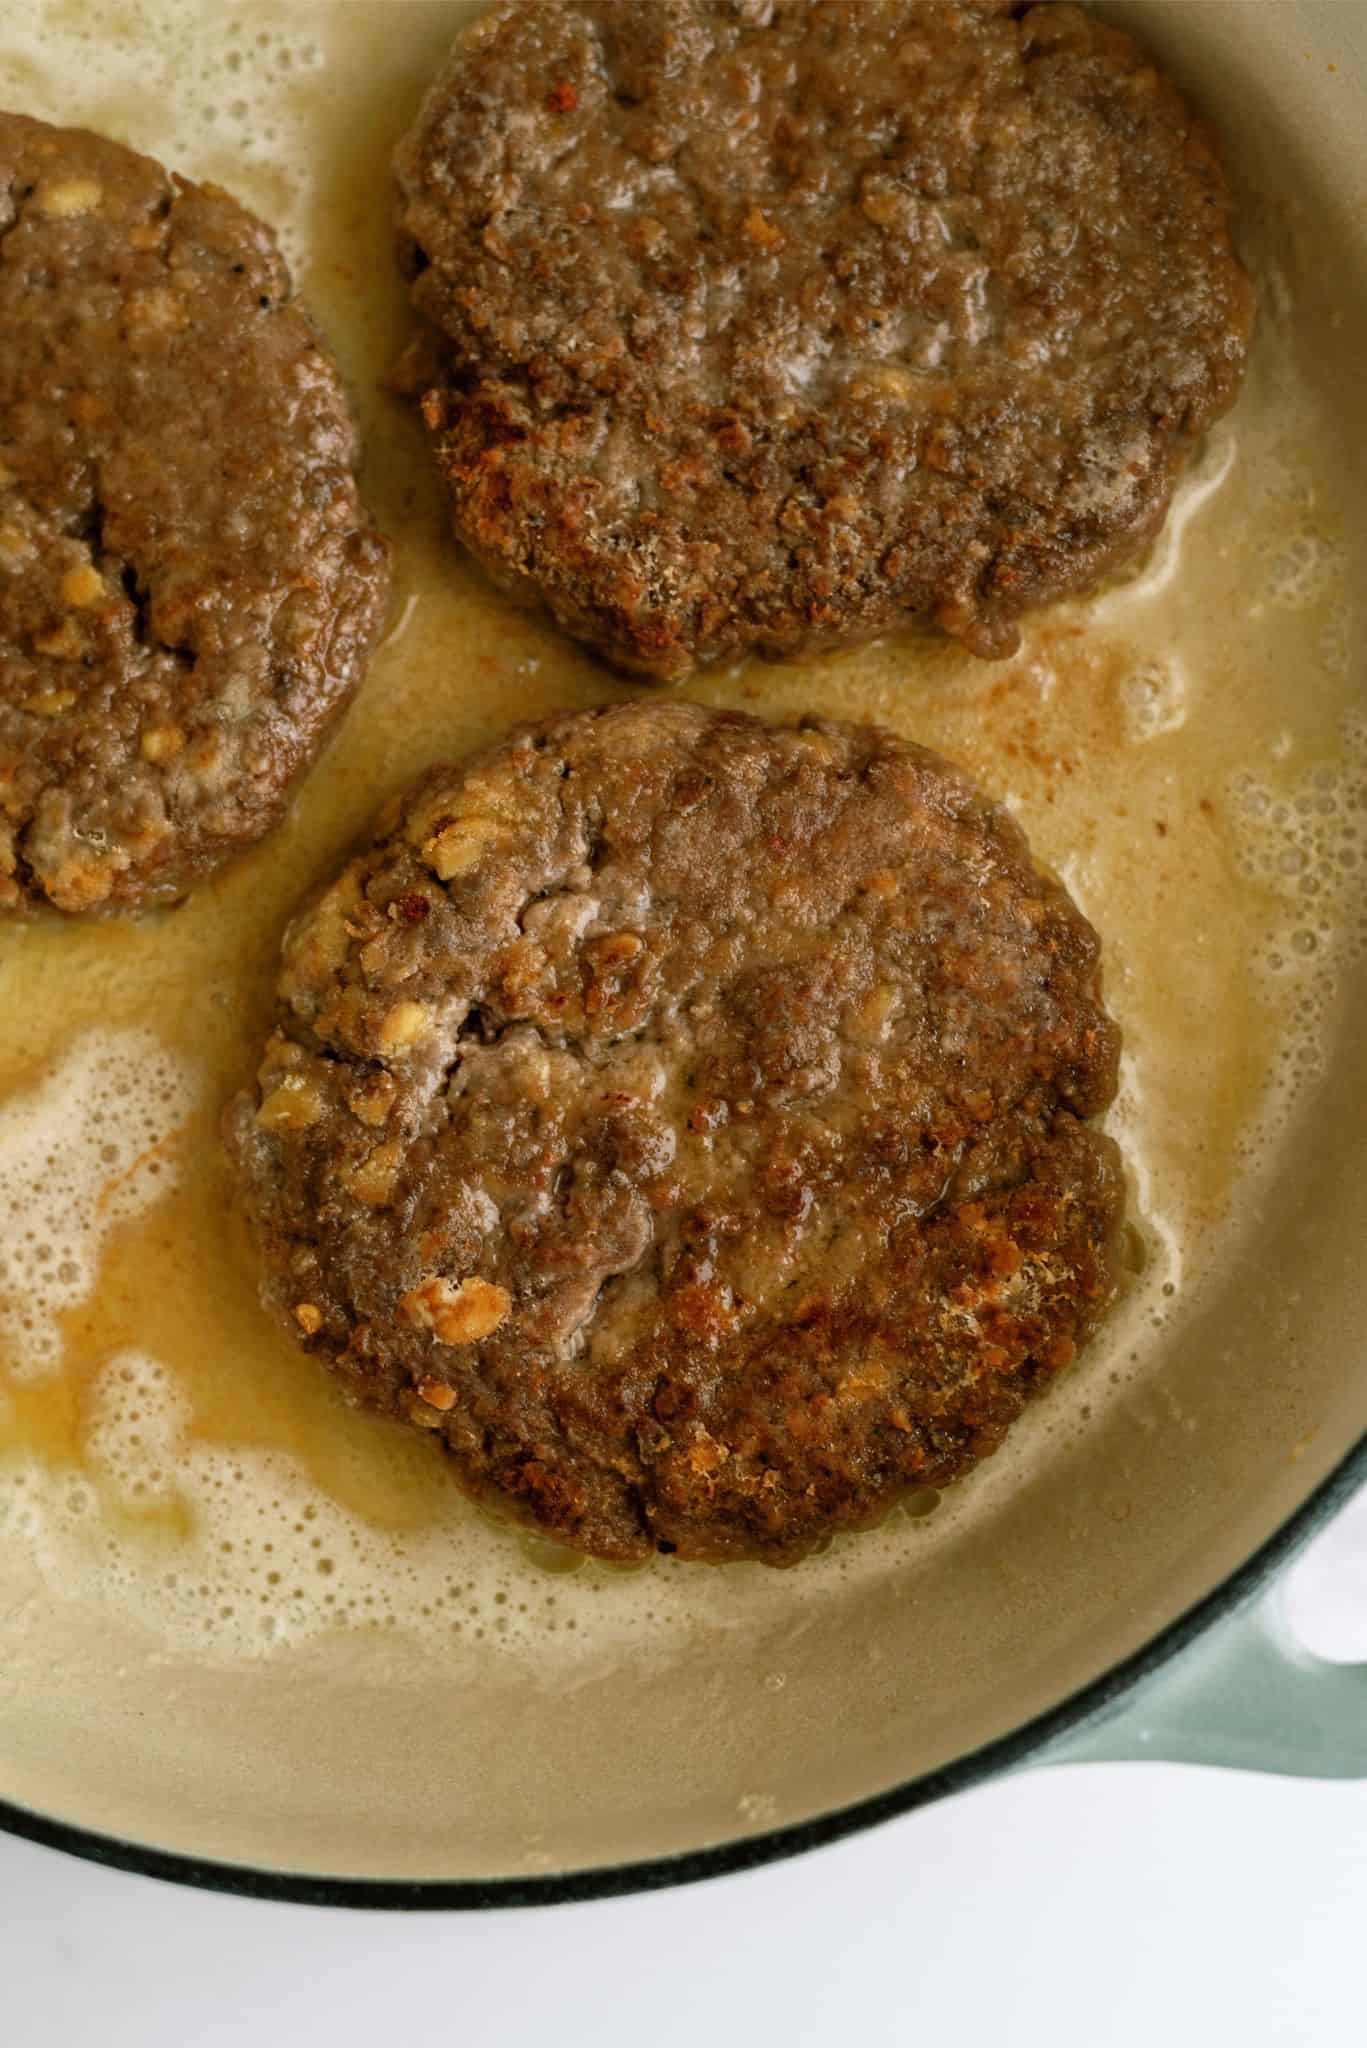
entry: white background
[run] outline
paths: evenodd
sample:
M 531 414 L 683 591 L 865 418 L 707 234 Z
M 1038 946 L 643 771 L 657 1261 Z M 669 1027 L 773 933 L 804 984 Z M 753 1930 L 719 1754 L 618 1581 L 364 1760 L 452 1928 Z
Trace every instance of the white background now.
M 271 1905 L 181 1891 L 0 1838 L 0 2040 L 6 2048 L 273 2048 L 312 2040 L 331 2048 L 415 2048 L 466 2041 L 501 2048 L 703 2048 L 703 2044 L 922 2042 L 957 2048 L 1169 2048 L 1357 2043 L 1367 2037 L 1362 1954 L 1367 1915 L 1367 1785 L 1302 1783 L 1144 1764 L 1035 1771 L 958 1798 L 827 1851 L 747 1876 L 608 1904 L 502 1914 L 384 1916 Z M 1297 1569 L 1288 1593 L 1294 1621 L 1314 1648 L 1367 1657 L 1367 1501 L 1352 1508 Z

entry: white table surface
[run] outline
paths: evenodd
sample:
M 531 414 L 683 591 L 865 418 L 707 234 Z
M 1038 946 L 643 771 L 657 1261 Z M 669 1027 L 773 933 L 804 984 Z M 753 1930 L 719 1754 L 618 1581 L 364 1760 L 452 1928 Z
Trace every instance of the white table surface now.
M 500 2048 L 670 2048 L 687 2043 L 849 2043 L 867 2029 L 875 2041 L 1064 2048 L 1271 2048 L 1304 2043 L 1329 2048 L 1367 2038 L 1361 1955 L 1367 1912 L 1367 1785 L 1311 1784 L 1152 1765 L 1040 1770 L 981 1789 L 821 1853 L 738 1878 L 612 1903 L 503 1914 L 395 1916 L 333 1912 L 202 1895 L 86 1865 L 11 1839 L 0 1839 L 0 2042 L 7 2048 L 267 2048 L 317 2040 L 332 2048 L 415 2048 L 467 2041 Z M 1367 1502 L 1351 1508 L 1294 1575 L 1292 1614 L 1306 1639 L 1325 1652 L 1367 1655 Z

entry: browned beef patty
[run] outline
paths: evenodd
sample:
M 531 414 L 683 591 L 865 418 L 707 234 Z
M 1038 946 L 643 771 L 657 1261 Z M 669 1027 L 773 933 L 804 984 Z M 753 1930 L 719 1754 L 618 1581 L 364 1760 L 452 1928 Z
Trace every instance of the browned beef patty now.
M 948 762 L 879 730 L 811 721 L 783 727 L 658 699 L 533 725 L 460 767 L 437 767 L 381 818 L 378 836 L 292 924 L 259 1085 L 230 1109 L 227 1130 L 264 1258 L 266 1296 L 358 1402 L 406 1417 L 442 1436 L 469 1491 L 510 1501 L 548 1533 L 597 1555 L 791 1560 L 829 1531 L 874 1520 L 906 1487 L 945 1484 L 995 1448 L 1027 1399 L 1069 1361 L 1108 1301 L 1122 1190 L 1114 1145 L 1086 1124 L 1115 1093 L 1119 1036 L 1101 1003 L 1097 937 L 1060 886 L 1037 872 L 1017 827 Z
M 434 333 L 401 374 L 419 392 L 459 536 L 508 588 L 539 596 L 560 623 L 630 670 L 668 680 L 711 658 L 855 639 L 914 621 L 932 622 L 982 655 L 1010 653 L 1025 610 L 1092 587 L 1144 548 L 1161 523 L 1185 452 L 1234 396 L 1243 368 L 1252 294 L 1229 241 L 1230 198 L 1211 138 L 1134 41 L 1073 7 L 970 0 L 502 0 L 461 39 L 398 156 L 403 231 L 417 265 L 413 294 Z
M 219 189 L 173 178 L 150 160 L 96 135 L 0 113 L 0 911 L 113 912 L 169 901 L 277 821 L 289 790 L 358 680 L 387 603 L 388 552 L 361 509 L 352 472 L 356 438 L 335 368 L 297 299 L 270 231 Z

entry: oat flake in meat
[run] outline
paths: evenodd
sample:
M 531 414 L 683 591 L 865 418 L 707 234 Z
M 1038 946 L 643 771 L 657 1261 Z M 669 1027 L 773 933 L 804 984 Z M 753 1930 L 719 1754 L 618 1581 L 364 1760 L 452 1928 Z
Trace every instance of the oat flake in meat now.
M 0 113 L 0 914 L 125 912 L 171 900 L 270 828 L 360 677 L 388 599 L 388 552 L 361 509 L 353 475 L 356 438 L 335 367 L 297 299 L 270 231 L 220 189 L 170 176 L 151 160 L 99 136 Z
M 985 656 L 1011 652 L 1024 611 L 1095 586 L 1141 552 L 1160 525 L 1185 454 L 1236 393 L 1244 362 L 1252 293 L 1229 241 L 1230 199 L 1212 139 L 1134 41 L 1075 7 L 953 0 L 501 0 L 459 42 L 398 155 L 402 232 L 427 333 L 399 374 L 420 398 L 459 537 L 507 589 L 540 599 L 560 624 L 629 670 L 668 680 L 707 660 L 859 639 L 909 622 L 931 623 Z
M 1119 1037 L 1101 1002 L 1097 937 L 1060 886 L 1037 872 L 1017 827 L 947 762 L 882 730 L 809 721 L 792 727 L 655 699 L 546 721 L 456 767 L 437 767 L 381 818 L 378 835 L 298 917 L 286 938 L 275 1023 L 257 1082 L 229 1111 L 227 1132 L 264 1259 L 267 1299 L 358 1402 L 407 1418 L 444 1438 L 464 1486 L 594 1555 L 791 1560 L 831 1531 L 876 1519 L 908 1487 L 945 1484 L 995 1448 L 1027 1399 L 1069 1362 L 1109 1300 L 1122 1197 L 1116 1148 L 1087 1123 L 1114 1096 Z

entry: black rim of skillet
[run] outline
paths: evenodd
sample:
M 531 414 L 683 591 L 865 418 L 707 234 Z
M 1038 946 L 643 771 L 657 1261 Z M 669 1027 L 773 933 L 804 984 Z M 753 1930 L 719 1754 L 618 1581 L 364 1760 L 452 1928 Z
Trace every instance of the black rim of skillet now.
M 884 1792 L 801 1822 L 702 1849 L 564 1874 L 477 1880 L 383 1880 L 335 1878 L 205 1860 L 99 1834 L 0 1800 L 0 1830 L 111 1868 L 213 1892 L 280 1902 L 389 1911 L 451 1911 L 580 1903 L 649 1892 L 753 1869 L 830 1844 L 986 1781 L 1025 1761 L 1056 1739 L 1103 1712 L 1209 1628 L 1249 1600 L 1367 1481 L 1366 1434 L 1306 1500 L 1244 1564 L 1133 1654 L 1021 1728 L 939 1768 Z

